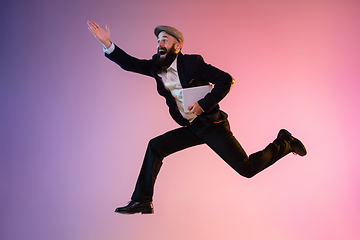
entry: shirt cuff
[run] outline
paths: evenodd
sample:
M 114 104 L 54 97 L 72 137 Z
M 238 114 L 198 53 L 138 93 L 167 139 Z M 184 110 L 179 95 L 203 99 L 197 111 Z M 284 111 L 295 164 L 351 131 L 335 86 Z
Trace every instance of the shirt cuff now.
M 115 45 L 113 42 L 109 48 L 104 47 L 106 46 L 103 47 L 103 51 L 107 54 L 111 54 L 115 49 Z

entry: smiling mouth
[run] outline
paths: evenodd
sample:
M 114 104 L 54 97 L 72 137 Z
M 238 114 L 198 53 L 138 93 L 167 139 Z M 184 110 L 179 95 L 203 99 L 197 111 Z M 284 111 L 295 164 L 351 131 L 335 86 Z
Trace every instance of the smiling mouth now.
M 166 49 L 159 49 L 158 52 L 161 57 L 164 57 L 162 56 L 166 55 L 167 51 Z

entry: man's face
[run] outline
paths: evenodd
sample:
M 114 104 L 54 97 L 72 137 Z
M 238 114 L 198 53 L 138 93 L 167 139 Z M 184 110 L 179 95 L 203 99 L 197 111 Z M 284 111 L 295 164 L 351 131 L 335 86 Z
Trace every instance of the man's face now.
M 157 64 L 161 67 L 167 67 L 171 65 L 171 64 L 175 59 L 181 48 L 181 44 L 172 36 L 163 31 L 158 36 L 157 55 Z
M 174 43 L 175 45 L 175 49 L 177 54 L 180 50 L 180 43 L 172 36 L 163 31 L 158 35 L 158 39 L 157 52 L 161 59 L 164 59 L 171 48 L 173 48 Z

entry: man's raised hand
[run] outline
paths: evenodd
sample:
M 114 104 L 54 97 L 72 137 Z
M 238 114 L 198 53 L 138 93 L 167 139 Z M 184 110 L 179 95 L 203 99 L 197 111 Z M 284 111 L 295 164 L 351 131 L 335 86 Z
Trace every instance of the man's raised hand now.
M 99 26 L 96 22 L 92 21 L 87 21 L 88 28 L 91 33 L 97 38 L 99 42 L 103 44 L 106 48 L 109 48 L 111 45 L 112 44 L 110 40 L 110 31 L 109 24 L 106 25 L 106 30 L 105 30 Z

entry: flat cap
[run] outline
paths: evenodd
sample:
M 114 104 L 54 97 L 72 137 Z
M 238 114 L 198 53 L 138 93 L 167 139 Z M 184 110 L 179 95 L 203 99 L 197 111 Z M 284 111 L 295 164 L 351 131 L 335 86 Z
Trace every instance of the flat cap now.
M 160 32 L 164 31 L 168 34 L 174 37 L 182 44 L 184 43 L 184 38 L 181 32 L 176 29 L 176 28 L 168 26 L 162 26 L 158 25 L 154 30 L 155 36 L 158 37 L 158 36 L 160 33 Z

